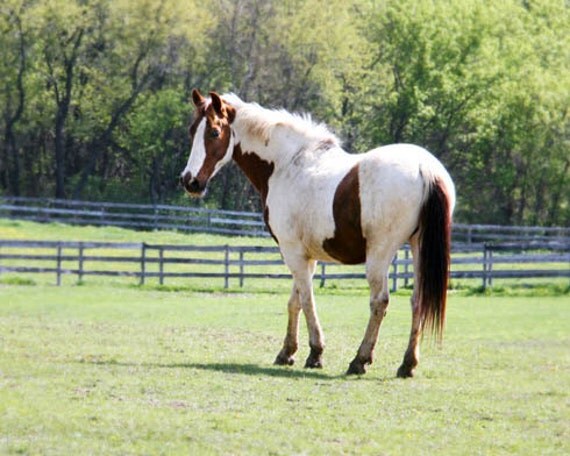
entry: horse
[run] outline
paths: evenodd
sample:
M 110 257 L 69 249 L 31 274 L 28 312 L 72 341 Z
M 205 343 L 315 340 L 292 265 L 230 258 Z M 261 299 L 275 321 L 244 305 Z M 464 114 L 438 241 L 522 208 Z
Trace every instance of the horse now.
M 283 345 L 275 360 L 275 365 L 293 365 L 298 347 L 299 316 L 302 309 L 308 326 L 310 351 L 305 364 L 305 368 L 321 368 L 325 342 L 315 305 L 313 282 L 317 261 L 337 262 L 345 264 L 364 264 L 370 291 L 370 315 L 362 342 L 348 368 L 347 374 L 365 374 L 368 365 L 372 364 L 380 327 L 389 306 L 388 270 L 395 253 L 405 242 L 409 242 L 413 258 L 414 286 L 411 302 L 412 318 L 409 342 L 397 374 L 401 378 L 412 377 L 419 360 L 419 343 L 422 333 L 429 332 L 440 340 L 444 328 L 450 260 L 450 244 L 452 215 L 455 202 L 455 189 L 452 179 L 442 164 L 427 150 L 411 144 L 396 144 L 380 147 L 362 154 L 350 154 L 342 149 L 339 139 L 324 125 L 313 121 L 309 115 L 292 114 L 284 110 L 267 109 L 257 104 L 244 102 L 235 94 L 220 95 L 210 91 L 208 99 L 195 89 L 191 92 L 196 114 L 189 128 L 191 149 L 187 164 L 179 179 L 188 195 L 203 197 L 209 182 L 224 165 L 233 160 L 260 194 L 265 222 L 293 278 L 293 285 L 288 304 L 288 325 Z

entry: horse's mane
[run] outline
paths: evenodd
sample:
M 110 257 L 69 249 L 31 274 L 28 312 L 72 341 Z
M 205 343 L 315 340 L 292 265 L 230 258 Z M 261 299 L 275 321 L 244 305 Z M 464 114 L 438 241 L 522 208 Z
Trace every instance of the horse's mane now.
M 264 142 L 268 141 L 275 127 L 280 126 L 288 127 L 310 141 L 322 142 L 338 146 L 340 146 L 340 141 L 336 135 L 331 132 L 325 124 L 319 123 L 312 120 L 310 114 L 305 114 L 291 113 L 283 109 L 269 109 L 262 107 L 256 103 L 246 103 L 233 93 L 229 93 L 222 96 L 224 100 L 236 109 L 236 122 L 242 123 L 247 129 L 249 133 Z

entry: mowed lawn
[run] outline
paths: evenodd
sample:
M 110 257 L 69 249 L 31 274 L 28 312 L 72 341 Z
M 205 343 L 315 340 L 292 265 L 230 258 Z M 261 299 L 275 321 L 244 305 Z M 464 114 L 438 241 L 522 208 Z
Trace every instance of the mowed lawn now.
M 570 454 L 570 299 L 568 295 L 544 297 L 450 296 L 446 337 L 441 348 L 425 339 L 420 367 L 415 378 L 402 381 L 394 376 L 407 342 L 410 315 L 407 295 L 394 295 L 380 336 L 375 363 L 364 377 L 346 377 L 344 373 L 363 335 L 368 309 L 365 291 L 318 291 L 317 302 L 327 342 L 324 369 L 316 371 L 302 369 L 308 350 L 304 323 L 301 332 L 301 347 L 296 367 L 276 367 L 271 364 L 280 347 L 286 324 L 286 293 L 203 293 L 192 291 L 167 292 L 148 287 L 100 285 L 66 286 L 0 284 L 0 453 L 11 454 L 394 454 Z

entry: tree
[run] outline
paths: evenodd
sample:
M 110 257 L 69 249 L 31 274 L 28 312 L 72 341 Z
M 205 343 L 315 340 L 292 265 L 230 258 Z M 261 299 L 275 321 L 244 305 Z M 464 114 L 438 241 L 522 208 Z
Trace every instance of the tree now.
M 558 211 L 569 203 L 560 204 L 568 170 L 564 141 L 547 133 L 550 127 L 561 133 L 568 125 L 568 62 L 559 43 L 569 44 L 562 23 L 568 20 L 568 8 L 555 1 L 530 3 L 528 7 L 514 1 L 492 4 L 477 0 L 465 0 L 461 5 L 450 1 L 436 2 L 388 1 L 371 15 L 370 40 L 377 45 L 376 78 L 368 84 L 375 89 L 375 100 L 367 126 L 376 142 L 413 142 L 426 146 L 446 163 L 455 177 L 458 188 L 457 218 L 464 221 L 494 223 L 552 223 L 562 215 Z M 556 191 L 546 183 L 557 175 Z M 552 199 L 558 202 L 557 209 L 543 203 Z
M 24 77 L 27 66 L 27 38 L 24 30 L 22 17 L 24 13 L 24 5 L 17 3 L 13 4 L 7 3 L 0 8 L 2 20 L 0 27 L 2 35 L 2 48 L 4 55 L 0 59 L 2 63 L 0 80 L 3 84 L 2 90 L 3 106 L 4 144 L 2 157 L 0 163 L 4 163 L 1 179 L 10 193 L 16 196 L 20 196 L 20 159 L 16 142 L 15 126 L 21 120 L 24 110 L 26 92 L 24 86 Z

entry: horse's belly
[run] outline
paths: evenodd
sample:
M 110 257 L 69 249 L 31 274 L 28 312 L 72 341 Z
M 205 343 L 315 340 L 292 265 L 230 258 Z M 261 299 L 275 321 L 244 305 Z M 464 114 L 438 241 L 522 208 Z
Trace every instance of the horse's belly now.
M 296 245 L 303 250 L 304 254 L 308 257 L 320 260 L 333 261 L 338 260 L 323 247 L 323 241 L 335 236 L 335 221 L 333 213 L 333 203 L 335 191 L 346 172 L 342 172 L 326 181 L 313 180 L 305 183 L 301 182 L 284 184 L 277 182 L 270 188 L 267 200 L 268 223 L 279 244 Z
M 303 184 L 282 186 L 278 183 L 271 188 L 267 199 L 269 216 L 269 225 L 280 245 L 295 246 L 306 256 L 313 259 L 351 264 L 363 263 L 366 258 L 366 241 L 363 236 L 361 225 L 361 212 L 358 179 L 358 166 L 351 164 L 338 173 L 327 176 L 329 179 L 313 179 L 309 184 Z

